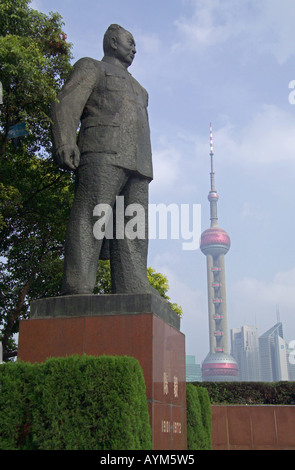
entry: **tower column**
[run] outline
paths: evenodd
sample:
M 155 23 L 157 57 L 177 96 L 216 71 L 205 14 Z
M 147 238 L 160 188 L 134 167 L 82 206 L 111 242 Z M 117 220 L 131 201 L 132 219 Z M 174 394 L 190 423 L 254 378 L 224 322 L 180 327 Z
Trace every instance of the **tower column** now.
M 216 342 L 214 334 L 215 329 L 215 325 L 214 318 L 215 309 L 213 301 L 214 297 L 214 290 L 213 285 L 214 279 L 214 275 L 212 270 L 213 266 L 213 256 L 209 254 L 206 256 L 207 260 L 207 273 L 208 295 L 208 300 L 209 332 L 210 352 L 213 353 L 215 352 L 215 348 Z
M 222 308 L 223 316 L 222 323 L 223 337 L 223 341 L 224 353 L 229 354 L 228 330 L 227 319 L 227 310 L 226 299 L 225 268 L 225 259 L 223 254 L 221 254 L 218 261 L 220 269 L 220 281 L 221 285 L 220 287 L 222 302 Z

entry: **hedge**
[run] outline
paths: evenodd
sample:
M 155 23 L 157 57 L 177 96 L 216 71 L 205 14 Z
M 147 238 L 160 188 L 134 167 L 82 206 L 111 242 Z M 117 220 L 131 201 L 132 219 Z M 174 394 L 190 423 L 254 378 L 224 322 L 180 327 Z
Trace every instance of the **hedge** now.
M 209 395 L 211 404 L 244 404 L 253 405 L 257 404 L 282 405 L 295 405 L 295 382 L 287 382 L 214 382 L 194 382 L 193 384 L 196 388 L 201 387 L 207 390 Z
M 191 383 L 187 383 L 186 386 L 187 410 L 187 446 L 188 450 L 211 450 L 211 408 L 209 396 L 207 390 L 201 387 L 196 387 Z
M 31 364 L 18 361 L 0 366 L 0 449 L 21 450 L 33 449 L 42 450 L 146 450 L 152 449 L 151 434 L 143 373 L 137 360 L 130 357 L 108 356 L 93 357 L 77 355 L 65 358 L 52 358 L 41 364 Z

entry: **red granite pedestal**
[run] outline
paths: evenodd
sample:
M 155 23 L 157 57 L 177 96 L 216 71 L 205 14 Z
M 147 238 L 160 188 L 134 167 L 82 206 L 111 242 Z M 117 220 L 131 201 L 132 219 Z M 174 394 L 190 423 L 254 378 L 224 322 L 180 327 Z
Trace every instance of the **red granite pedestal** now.
M 152 294 L 132 295 L 75 296 L 38 300 L 31 304 L 31 318 L 20 322 L 18 359 L 29 362 L 43 362 L 49 357 L 68 356 L 73 354 L 106 355 L 125 355 L 135 357 L 143 369 L 152 430 L 153 450 L 186 450 L 186 392 L 185 361 L 185 337 L 179 330 L 180 322 L 177 316 L 166 302 Z

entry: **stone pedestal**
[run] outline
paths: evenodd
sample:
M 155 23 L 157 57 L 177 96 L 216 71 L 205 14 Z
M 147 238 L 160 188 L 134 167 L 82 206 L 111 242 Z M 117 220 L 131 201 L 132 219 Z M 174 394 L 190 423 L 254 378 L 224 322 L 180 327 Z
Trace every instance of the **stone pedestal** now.
M 119 295 L 86 295 L 68 296 L 35 300 L 31 305 L 31 319 L 20 321 L 18 359 L 30 362 L 43 362 L 49 357 L 67 356 L 75 354 L 102 355 L 124 355 L 136 357 L 143 369 L 153 437 L 153 450 L 186 450 L 186 387 L 185 364 L 185 337 L 180 331 L 180 319 L 164 299 L 152 294 Z

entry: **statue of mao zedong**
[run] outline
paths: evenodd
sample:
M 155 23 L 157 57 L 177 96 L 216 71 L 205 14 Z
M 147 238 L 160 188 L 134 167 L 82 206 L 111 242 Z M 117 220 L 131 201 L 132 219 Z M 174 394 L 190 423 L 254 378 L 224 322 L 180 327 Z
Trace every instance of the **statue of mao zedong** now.
M 150 133 L 147 110 L 148 102 L 148 93 L 131 75 L 127 69 L 132 63 L 136 53 L 135 41 L 131 33 L 118 25 L 111 25 L 105 33 L 103 42 L 104 56 L 101 61 L 90 58 L 83 58 L 77 61 L 51 109 L 53 150 L 55 161 L 63 169 L 73 170 L 76 174 L 76 186 L 75 197 L 68 223 L 65 245 L 65 257 L 62 290 L 62 295 L 92 294 L 95 284 L 99 258 L 107 258 L 103 255 L 106 245 L 111 264 L 112 293 L 158 293 L 149 285 L 147 277 L 148 227 L 148 186 L 153 177 Z M 133 204 L 144 209 L 144 236 L 134 238 L 126 235 L 124 230 L 117 233 L 113 222 L 113 237 L 95 237 L 94 226 L 99 214 L 95 214 L 95 207 L 111 207 L 113 221 L 119 208 L 115 204 L 119 199 L 124 202 L 124 227 L 130 219 L 130 213 L 126 214 L 125 208 Z M 80 125 L 78 139 L 77 132 Z

